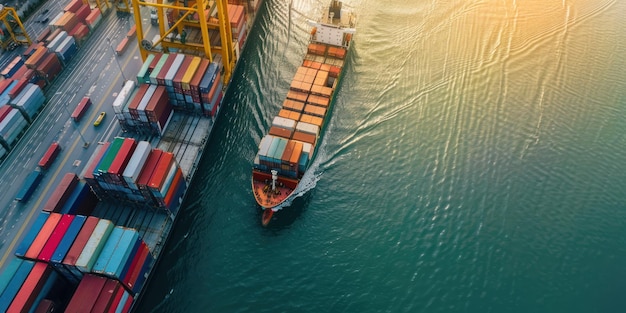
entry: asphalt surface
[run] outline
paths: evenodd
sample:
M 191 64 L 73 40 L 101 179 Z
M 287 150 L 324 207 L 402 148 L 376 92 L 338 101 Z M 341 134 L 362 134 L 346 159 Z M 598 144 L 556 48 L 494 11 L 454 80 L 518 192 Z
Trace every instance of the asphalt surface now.
M 133 16 L 119 17 L 111 10 L 107 15 L 102 17 L 101 24 L 90 34 L 88 39 L 80 46 L 78 52 L 61 73 L 45 91 L 47 101 L 44 108 L 10 154 L 0 165 L 0 270 L 2 269 L 44 205 L 45 201 L 65 174 L 71 172 L 79 174 L 98 144 L 121 134 L 121 130 L 116 120 L 111 106 L 125 79 L 134 79 L 142 63 L 136 42 L 132 41 L 123 55 L 115 57 L 114 48 L 134 23 Z M 14 200 L 28 174 L 36 168 L 39 160 L 53 141 L 58 141 L 62 149 L 50 168 L 46 170 L 43 179 L 27 203 L 22 203 Z M 78 124 L 69 118 L 71 113 L 83 96 L 91 96 L 92 104 Z M 36 13 L 24 22 L 30 36 L 35 38 L 48 25 L 37 22 L 42 14 Z M 53 17 L 60 12 L 65 4 L 49 0 L 38 12 L 48 9 L 47 15 Z M 0 65 L 4 64 L 26 49 L 21 47 L 14 51 L 3 53 L 0 57 Z M 102 110 L 108 113 L 99 127 L 92 126 L 95 119 Z M 144 29 L 150 31 L 149 18 L 144 18 L 142 22 Z M 142 17 L 148 17 L 148 13 L 143 13 Z

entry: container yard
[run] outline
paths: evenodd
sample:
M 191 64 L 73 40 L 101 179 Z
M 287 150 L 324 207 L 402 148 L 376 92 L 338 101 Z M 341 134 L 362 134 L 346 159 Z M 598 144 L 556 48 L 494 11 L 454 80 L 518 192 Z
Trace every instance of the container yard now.
M 28 211 L 28 219 L 13 236 L 0 265 L 0 311 L 13 312 L 51 310 L 62 312 L 131 312 L 149 281 L 173 227 L 222 105 L 222 99 L 259 5 L 259 1 L 220 1 L 207 3 L 206 10 L 196 10 L 196 20 L 183 25 L 177 37 L 170 34 L 156 35 L 166 40 L 148 45 L 138 45 L 147 37 L 153 38 L 154 29 L 147 31 L 141 26 L 141 16 L 135 16 L 135 24 L 117 32 L 124 35 L 115 40 L 97 34 L 112 32 L 112 26 L 102 30 L 102 24 L 114 24 L 119 17 L 110 14 L 113 10 L 72 0 L 59 12 L 55 12 L 37 39 L 2 69 L 0 85 L 0 156 L 4 161 L 19 164 L 14 154 L 24 155 L 21 140 L 31 144 L 36 135 L 49 133 L 56 140 L 34 144 L 43 149 L 9 207 Z M 89 94 L 76 94 L 81 78 L 71 76 L 77 71 L 88 71 L 90 66 L 74 66 L 77 62 L 82 64 L 85 55 L 103 58 L 89 46 L 104 43 L 110 58 L 125 58 L 127 64 L 138 49 L 141 59 L 129 81 L 119 60 L 108 61 L 120 70 L 107 88 L 111 100 Z M 174 25 L 182 4 L 175 2 L 173 6 L 160 9 L 159 26 Z M 99 128 L 87 129 L 99 111 L 111 113 L 114 118 L 105 120 Z M 151 10 L 133 1 L 135 12 Z M 201 41 L 204 31 L 210 32 L 210 44 Z M 59 109 L 51 107 L 51 103 L 65 106 Z M 228 18 L 229 23 L 220 23 L 219 18 Z M 222 30 L 228 35 L 228 40 L 222 40 Z M 32 164 L 31 157 L 25 157 L 27 164 Z

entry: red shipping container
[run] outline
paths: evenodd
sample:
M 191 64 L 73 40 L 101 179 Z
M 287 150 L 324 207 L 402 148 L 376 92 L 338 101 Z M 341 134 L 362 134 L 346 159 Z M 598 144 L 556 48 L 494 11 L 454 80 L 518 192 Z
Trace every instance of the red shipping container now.
M 80 231 L 77 235 L 71 247 L 68 251 L 62 263 L 71 266 L 75 266 L 76 260 L 77 260 L 98 223 L 99 222 L 99 218 L 93 216 L 89 216 L 84 223 Z
M 129 284 L 129 281 L 133 273 L 139 265 L 140 268 L 144 263 L 139 263 L 143 257 L 144 261 L 149 249 L 143 240 L 141 241 L 138 250 L 132 258 L 132 260 L 128 270 L 124 277 L 121 277 L 121 280 L 124 285 L 129 291 L 132 289 L 132 285 Z
M 164 183 L 167 175 L 171 167 L 172 163 L 174 163 L 174 157 L 173 153 L 169 152 L 163 152 L 163 153 L 157 164 L 148 184 L 148 187 L 155 190 L 160 190 Z
M 41 77 L 51 82 L 62 70 L 62 66 L 60 61 L 55 53 L 50 53 L 37 67 L 37 71 L 40 76 Z
M 96 21 L 101 14 L 99 8 L 94 8 L 90 13 L 85 19 L 86 24 L 91 25 Z
M 182 90 L 182 80 L 186 73 L 189 66 L 193 59 L 193 56 L 185 56 L 185 57 L 181 65 L 174 76 L 173 81 L 173 87 Z
M 57 213 L 51 213 L 46 221 L 33 241 L 31 245 L 23 257 L 35 260 L 38 256 L 51 235 L 62 216 L 61 214 Z
M 18 71 L 12 76 L 17 78 L 18 77 L 30 80 L 31 79 L 34 77 L 35 73 L 35 71 L 31 69 L 28 69 L 26 66 L 22 65 Z
M 83 4 L 78 10 L 74 12 L 76 14 L 76 18 L 77 18 L 79 22 L 84 23 L 87 17 L 90 15 L 91 11 L 91 10 L 88 4 Z
M 129 270 L 126 276 L 126 279 L 123 279 L 128 289 L 128 291 L 132 293 L 132 289 L 137 281 L 138 278 L 144 264 L 148 259 L 147 257 L 149 250 L 147 246 L 142 246 L 142 250 L 137 261 L 134 268 L 130 269 Z
M 20 79 L 19 79 L 16 85 L 9 91 L 8 96 L 12 99 L 14 99 L 28 83 L 28 80 L 22 78 Z
M 158 86 L 155 91 L 147 105 L 145 111 L 149 121 L 152 122 L 157 122 L 163 113 L 163 112 L 167 111 L 168 107 L 171 106 L 169 99 L 167 95 L 167 92 L 164 86 Z
M 145 188 L 148 184 L 156 166 L 164 151 L 156 149 L 151 152 L 146 161 L 141 172 L 137 181 L 137 185 L 141 188 Z
M 48 199 L 42 210 L 48 212 L 58 212 L 62 208 L 64 204 L 67 199 L 71 194 L 79 180 L 77 175 L 73 173 L 66 173 L 59 184 L 55 189 L 52 194 Z
M 91 312 L 97 313 L 101 312 L 104 313 L 109 312 L 112 306 L 113 300 L 120 289 L 123 289 L 118 281 L 111 279 L 107 279 L 107 280 L 98 297 L 96 300 Z
M 4 106 L 0 106 L 0 122 L 2 121 L 7 114 L 11 111 L 12 107 L 9 105 L 2 105 Z
M 49 262 L 51 258 L 74 218 L 74 215 L 64 214 L 61 218 L 59 222 L 56 226 L 54 230 L 38 256 L 38 260 Z
M 75 27 L 69 32 L 68 33 L 69 35 L 74 37 L 76 41 L 80 41 L 87 36 L 89 32 L 89 27 L 82 23 L 77 23 Z
M 114 296 L 111 305 L 111 307 L 108 312 L 111 313 L 115 313 L 117 307 L 118 307 L 125 292 L 125 290 L 121 284 L 120 283 L 120 288 L 118 288 L 117 292 Z
M 85 172 L 83 179 L 85 179 L 89 185 L 95 181 L 95 180 L 93 176 L 93 171 L 101 159 L 108 149 L 110 145 L 110 142 L 106 142 L 103 146 L 99 151 L 97 156 L 93 159 L 93 162 L 87 165 L 87 169 Z
M 195 92 L 199 99 L 200 94 L 199 85 L 202 80 L 202 79 L 210 64 L 210 61 L 207 59 L 202 59 L 198 68 L 196 72 L 193 76 L 190 82 L 190 89 L 192 90 L 192 94 Z
M 138 89 L 136 94 L 135 94 L 133 99 L 131 101 L 128 106 L 129 112 L 132 118 L 133 119 L 138 120 L 139 118 L 139 114 L 137 109 L 142 99 L 150 85 L 146 84 L 141 84 Z
M 65 6 L 64 11 L 67 11 L 75 13 L 83 4 L 81 0 L 73 0 Z
M 13 79 L 9 78 L 10 79 L 5 79 L 1 81 L 0 82 L 0 93 L 4 92 L 9 85 L 13 82 Z
M 124 37 L 117 46 L 115 50 L 116 55 L 122 55 L 125 51 L 128 45 L 129 41 L 128 37 Z
M 113 176 L 121 176 L 136 147 L 137 143 L 135 139 L 131 138 L 125 138 L 116 156 L 108 169 L 108 173 Z
M 90 274 L 85 274 L 82 279 L 68 304 L 64 312 L 91 312 L 97 299 L 104 287 L 108 279 L 106 278 Z
M 169 54 L 167 59 L 160 71 L 156 77 L 158 86 L 159 85 L 165 85 L 165 77 L 175 59 L 176 59 L 177 54 Z
M 33 306 L 36 299 L 44 286 L 47 282 L 53 270 L 47 263 L 36 262 L 32 269 L 8 308 L 7 312 L 29 312 Z
M 129 312 L 132 305 L 134 301 L 134 299 L 132 295 L 129 295 L 128 299 L 121 312 L 122 313 L 127 313 Z
M 182 170 L 178 167 L 177 170 L 171 185 L 166 193 L 164 200 L 165 206 L 169 206 L 174 198 L 174 196 L 178 189 L 180 183 L 181 185 L 181 180 L 183 181 L 182 183 L 184 183 L 184 179 L 182 174 Z
M 162 53 L 156 53 L 155 56 L 150 64 L 149 63 L 148 70 L 148 76 L 154 70 L 160 59 L 163 55 Z

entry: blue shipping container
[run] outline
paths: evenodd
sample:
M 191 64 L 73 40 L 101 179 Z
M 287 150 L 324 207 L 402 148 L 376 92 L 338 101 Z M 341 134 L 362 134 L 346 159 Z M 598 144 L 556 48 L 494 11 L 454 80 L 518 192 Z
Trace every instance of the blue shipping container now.
M 16 295 L 35 264 L 36 263 L 32 261 L 27 260 L 23 261 L 7 286 L 0 297 L 0 312 L 6 312 L 11 303 Z
M 16 197 L 15 200 L 24 202 L 28 201 L 28 200 L 40 182 L 43 177 L 41 170 L 37 168 L 28 175 Z
M 21 264 L 23 263 L 23 259 L 17 258 L 13 258 L 11 261 L 0 275 L 0 295 L 2 295 L 3 291 L 4 291 L 18 269 Z
M 20 244 L 16 250 L 15 255 L 19 257 L 24 257 L 25 254 L 38 234 L 40 230 L 50 215 L 49 212 L 41 212 L 37 218 L 32 225 L 29 231 L 25 236 Z
M 76 237 L 80 231 L 87 217 L 80 215 L 76 215 L 67 230 L 50 260 L 53 263 L 62 263 L 65 256 L 71 247 Z
M 125 229 L 119 226 L 115 226 L 113 230 L 109 236 L 92 269 L 92 272 L 101 274 L 105 272 L 105 270 L 113 255 L 119 250 L 118 245 L 125 231 Z
M 135 243 L 139 237 L 138 232 L 134 229 L 127 228 L 124 232 L 117 248 L 113 254 L 108 264 L 107 263 L 105 274 L 109 276 L 121 279 L 120 275 L 129 256 Z

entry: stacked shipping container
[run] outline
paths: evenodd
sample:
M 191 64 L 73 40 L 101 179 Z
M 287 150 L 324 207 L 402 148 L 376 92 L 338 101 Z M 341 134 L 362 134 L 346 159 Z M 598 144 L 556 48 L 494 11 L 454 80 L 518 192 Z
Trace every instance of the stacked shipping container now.
M 338 76 L 346 54 L 345 48 L 328 46 L 324 44 L 311 43 L 308 47 L 307 55 L 302 65 L 297 70 L 292 81 L 282 108 L 274 119 L 267 135 L 263 137 L 259 145 L 259 150 L 254 160 L 254 168 L 266 172 L 277 170 L 280 175 L 292 178 L 298 178 L 307 168 L 325 120 L 331 97 L 336 85 Z
M 66 312 L 79 312 L 86 307 L 101 313 L 116 309 L 120 312 L 128 311 L 135 295 L 139 292 L 154 261 L 147 245 L 135 229 L 113 225 L 109 220 L 77 215 L 41 212 L 37 219 L 18 247 L 16 254 L 19 258 L 12 259 L 6 269 L 0 276 L 0 311 L 32 311 L 48 296 L 52 288 L 60 282 L 76 290 L 68 303 Z M 102 287 L 95 287 L 93 282 L 98 282 Z
M 99 198 L 113 198 L 138 203 L 143 203 L 153 207 L 160 208 L 171 214 L 175 214 L 180 202 L 180 198 L 186 189 L 187 185 L 181 169 L 177 163 L 172 153 L 152 148 L 148 141 L 137 141 L 131 138 L 116 137 L 106 148 L 103 146 L 95 152 L 88 162 L 81 175 Z

